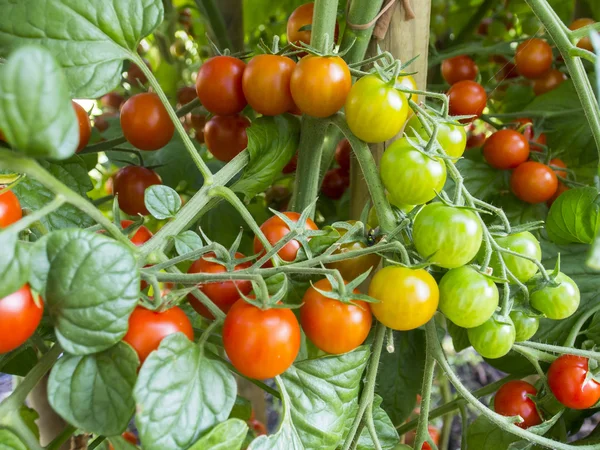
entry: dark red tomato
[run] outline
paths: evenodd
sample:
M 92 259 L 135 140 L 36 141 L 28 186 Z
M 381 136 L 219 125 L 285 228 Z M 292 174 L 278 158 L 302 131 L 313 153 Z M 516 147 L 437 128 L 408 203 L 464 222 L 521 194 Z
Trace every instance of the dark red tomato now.
M 567 168 L 566 162 L 565 164 L 561 159 L 555 158 L 554 158 L 550 160 L 549 165 L 552 167 Z M 560 177 L 565 178 L 567 177 L 567 172 L 565 171 L 553 169 L 555 171 L 556 175 Z
M 143 72 L 138 65 L 132 62 L 129 66 L 127 73 L 126 79 L 130 85 L 137 87 L 144 84 L 148 81 L 146 76 Z M 151 70 L 150 64 L 147 60 L 143 59 L 145 64 Z
M 569 30 L 575 30 L 595 23 L 594 19 L 588 18 L 578 18 L 573 21 L 569 26 Z M 580 48 L 593 52 L 594 50 L 590 37 L 587 36 L 581 39 L 580 39 L 577 45 Z
M 335 153 L 335 157 L 336 161 L 342 170 L 343 170 L 347 173 L 351 172 L 350 171 L 351 162 L 350 161 L 352 150 L 351 146 L 348 140 L 344 138 L 337 145 Z
M 479 84 L 473 81 L 464 80 L 453 85 L 448 92 L 450 115 L 471 115 L 476 117 L 462 120 L 464 123 L 473 121 L 475 118 L 479 117 L 485 108 L 487 101 L 487 96 L 483 87 Z
M 568 186 L 563 183 L 559 181 L 558 183 L 558 187 L 555 193 L 546 203 L 549 208 L 559 196 L 566 191 L 570 189 Z
M 543 164 L 533 161 L 529 161 L 522 164 L 515 169 L 511 175 L 510 184 L 512 192 L 521 200 L 533 204 L 540 203 L 548 201 L 556 193 L 558 186 L 558 180 L 555 172 L 549 167 Z
M 534 80 L 533 87 L 534 93 L 537 95 L 541 95 L 550 91 L 558 87 L 562 82 L 566 80 L 566 75 L 562 72 L 556 69 L 551 69 L 540 77 Z
M 135 233 L 130 239 L 134 245 L 139 246 L 151 239 L 153 235 L 148 228 L 143 225 L 138 228 L 138 229 Z M 129 220 L 121 220 L 121 227 L 124 229 L 128 227 L 134 223 L 133 221 Z
M 123 433 L 122 436 L 125 440 L 132 444 L 137 445 L 137 438 L 135 434 L 129 431 L 127 431 Z
M 150 353 L 158 348 L 162 340 L 169 335 L 180 332 L 186 335 L 190 340 L 194 340 L 194 334 L 191 322 L 180 308 L 176 306 L 162 312 L 155 312 L 137 305 L 129 319 L 129 328 L 123 340 L 125 342 L 132 346 L 138 355 L 141 364 L 150 354 Z
M 120 120 L 124 135 L 128 142 L 138 149 L 145 150 L 157 150 L 163 147 L 170 141 L 173 136 L 175 128 L 173 123 L 165 108 L 157 94 L 153 93 L 142 93 L 134 96 L 126 101 L 121 110 Z
M 88 114 L 83 107 L 72 100 L 72 104 L 79 124 L 79 143 L 76 152 L 80 152 L 84 148 L 86 147 L 88 143 L 91 136 L 91 125 L 90 120 Z
M 22 211 L 20 203 L 16 195 L 11 190 L 7 190 L 0 194 L 0 229 L 5 228 L 21 219 L 22 217 Z
M 107 119 L 117 118 L 119 116 L 118 112 L 110 111 L 109 112 L 103 113 L 95 117 L 94 118 L 94 127 L 101 133 L 105 131 L 109 128 L 110 124 Z
M 270 244 L 274 245 L 280 240 L 284 238 L 290 231 L 284 221 L 277 216 L 273 216 L 264 222 L 260 227 Z M 285 261 L 291 262 L 294 261 L 301 246 L 297 240 L 292 240 L 279 250 L 278 255 Z M 264 254 L 264 246 L 255 235 L 253 248 L 255 254 Z M 284 215 L 296 223 L 301 215 L 295 212 L 284 212 Z M 318 230 L 317 226 L 309 217 L 305 224 L 305 229 L 312 230 Z M 264 266 L 269 267 L 272 265 L 269 260 Z
M 572 355 L 562 355 L 555 360 L 551 365 L 547 374 L 549 387 L 556 398 L 565 406 L 572 409 L 586 409 L 591 407 L 597 403 L 600 399 L 600 383 L 591 378 L 587 378 L 588 372 L 588 359 L 584 357 Z
M 148 215 L 149 213 L 144 202 L 144 193 L 147 188 L 153 185 L 163 184 L 161 179 L 157 173 L 147 168 L 136 166 L 128 166 L 121 169 L 114 175 L 113 188 L 115 195 L 118 195 L 118 202 L 121 210 L 130 215 Z
M 223 312 L 227 313 L 231 307 L 240 297 L 239 291 L 245 295 L 250 293 L 252 289 L 252 283 L 248 280 L 235 280 L 202 284 L 198 285 L 199 289 L 210 298 L 213 303 L 220 308 Z M 215 262 L 207 261 L 204 257 L 195 261 L 189 268 L 188 273 L 192 274 L 197 273 L 209 273 L 213 274 L 226 272 L 226 267 Z M 189 302 L 196 311 L 203 316 L 211 320 L 215 318 L 204 305 L 190 293 L 188 297 Z M 236 265 L 234 270 L 242 270 L 251 266 L 250 262 Z M 235 256 L 236 260 L 246 257 L 238 252 Z M 212 252 L 205 255 L 205 257 L 213 258 L 217 256 Z
M 474 81 L 478 73 L 478 68 L 474 61 L 468 55 L 461 55 L 444 60 L 441 65 L 441 72 L 444 79 L 448 84 L 452 85 L 460 81 L 467 80 Z
M 296 153 L 292 158 L 286 165 L 282 170 L 282 173 L 287 174 L 289 174 L 295 172 L 297 167 L 298 158 L 298 154 Z
M 246 65 L 242 60 L 229 56 L 217 56 L 208 60 L 200 67 L 196 81 L 196 91 L 201 103 L 207 110 L 216 115 L 231 115 L 239 113 L 243 110 L 247 103 L 243 90 L 243 75 Z
M 519 74 L 515 64 L 507 61 L 503 61 L 505 62 L 501 62 L 501 66 L 500 70 L 496 73 L 495 78 L 498 82 L 508 79 L 518 78 Z
M 29 286 L 26 284 L 15 292 L 1 299 L 0 300 L 0 337 L 0 354 L 7 353 L 17 348 L 27 341 L 33 334 L 37 328 L 41 320 L 43 313 L 43 304 L 40 297 L 39 305 L 35 302 Z
M 321 190 L 324 195 L 332 199 L 336 200 L 340 199 L 349 186 L 350 182 L 348 173 L 341 168 L 335 168 L 327 171 L 324 177 Z
M 486 140 L 486 136 L 485 133 L 472 133 L 474 134 L 470 134 L 467 140 L 466 147 L 468 149 L 476 148 L 481 147 L 483 146 Z
M 251 124 L 249 120 L 245 117 L 240 115 L 232 116 L 215 116 L 208 121 L 204 128 L 204 139 L 207 147 L 214 157 L 221 161 L 226 162 L 230 161 L 247 147 L 248 143 L 248 139 L 246 130 Z
M 266 435 L 267 434 L 267 430 L 264 424 L 258 420 L 256 419 L 250 419 L 247 423 L 250 429 L 254 434 L 256 436 Z
M 308 25 L 312 25 L 314 9 L 314 2 L 307 3 L 300 6 L 295 10 L 293 12 L 288 19 L 287 26 L 287 34 L 288 42 L 298 45 L 302 42 L 310 45 L 311 34 L 311 30 L 299 30 Z M 329 42 L 332 44 L 337 41 L 339 31 L 339 27 L 336 21 L 334 36 L 334 42 Z
M 256 379 L 265 379 L 274 377 L 284 372 L 292 365 L 300 349 L 301 337 L 300 327 L 294 314 L 290 309 L 282 308 L 277 308 L 262 310 L 240 299 L 232 306 L 227 315 L 223 327 L 223 342 L 226 353 L 234 367 L 245 376 Z
M 517 69 L 522 76 L 532 79 L 538 78 L 545 74 L 551 68 L 553 57 L 552 49 L 546 41 L 536 38 L 532 38 L 521 43 L 517 48 L 515 58 L 515 62 Z
M 287 57 L 278 55 L 262 54 L 254 57 L 249 61 L 243 74 L 243 92 L 249 105 L 258 113 L 268 116 L 273 116 L 285 113 L 294 107 L 294 103 L 290 89 L 290 79 L 296 64 L 293 60 Z
M 515 168 L 526 161 L 529 156 L 530 150 L 528 141 L 523 134 L 511 129 L 502 129 L 492 134 L 486 141 L 483 148 L 483 155 L 487 162 L 493 167 L 499 169 L 508 169 Z
M 536 396 L 537 392 L 536 388 L 532 385 L 524 381 L 518 380 L 514 380 L 506 383 L 500 387 L 494 399 L 494 409 L 498 414 L 509 417 L 512 416 L 521 416 L 523 422 L 515 424 L 524 429 L 543 423 L 532 399 L 529 398 L 528 395 Z
M 100 98 L 100 104 L 103 109 L 107 109 L 115 111 L 119 111 L 125 100 L 124 96 L 118 93 L 113 91 L 106 94 Z
M 196 90 L 194 86 L 187 86 L 180 88 L 177 92 L 177 101 L 180 106 L 184 106 L 197 98 Z

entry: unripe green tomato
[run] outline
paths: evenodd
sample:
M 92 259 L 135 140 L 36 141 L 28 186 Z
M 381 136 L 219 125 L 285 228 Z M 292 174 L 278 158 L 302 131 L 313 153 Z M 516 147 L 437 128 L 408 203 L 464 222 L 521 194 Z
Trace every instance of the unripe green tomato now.
M 391 139 L 399 133 L 406 122 L 409 110 L 408 103 L 405 95 L 383 80 L 377 75 L 368 75 L 361 78 L 353 85 L 348 94 L 345 105 L 345 117 L 350 130 L 359 138 L 368 143 L 379 143 Z
M 498 290 L 495 283 L 468 265 L 448 271 L 443 277 L 439 284 L 440 295 L 439 308 L 447 318 L 457 325 L 464 328 L 474 328 L 486 322 L 493 314 L 498 306 L 499 300 Z
M 462 156 L 466 148 L 467 136 L 464 126 L 458 125 L 443 123 L 439 125 L 438 134 L 438 142 L 448 156 L 458 159 Z M 423 139 L 428 140 L 430 136 L 425 129 L 416 115 L 413 115 L 409 120 L 405 128 L 405 132 L 408 137 L 413 137 L 418 133 Z
M 548 286 L 530 292 L 530 302 L 531 306 L 541 312 L 549 319 L 560 320 L 564 319 L 572 315 L 578 308 L 580 301 L 580 292 L 576 283 L 569 277 L 560 271 L 554 280 L 560 284 L 556 287 Z
M 413 239 L 416 249 L 422 257 L 439 266 L 450 269 L 460 267 L 468 263 L 476 256 L 481 245 L 483 230 L 477 217 L 473 212 L 466 209 L 447 206 L 441 203 L 433 203 L 424 207 L 415 218 L 413 230 Z
M 516 334 L 515 341 L 518 342 L 526 341 L 533 337 L 537 331 L 539 327 L 539 320 L 537 317 L 531 316 L 522 311 L 518 310 L 514 310 L 510 312 L 510 317 L 513 322 L 515 329 Z
M 508 318 L 500 319 L 493 316 L 480 326 L 473 328 L 467 330 L 469 341 L 475 350 L 482 356 L 486 358 L 493 359 L 499 358 L 507 354 L 511 349 L 515 341 L 516 332 L 513 322 Z
M 532 233 L 527 231 L 503 237 L 496 238 L 496 242 L 501 246 L 522 255 L 541 260 L 542 254 L 540 245 L 538 241 Z M 525 283 L 535 275 L 539 269 L 537 265 L 531 261 L 511 254 L 502 253 L 502 258 L 507 267 L 520 282 Z M 493 270 L 493 276 L 500 276 L 501 272 L 500 265 L 497 255 L 494 254 L 490 262 L 490 266 Z

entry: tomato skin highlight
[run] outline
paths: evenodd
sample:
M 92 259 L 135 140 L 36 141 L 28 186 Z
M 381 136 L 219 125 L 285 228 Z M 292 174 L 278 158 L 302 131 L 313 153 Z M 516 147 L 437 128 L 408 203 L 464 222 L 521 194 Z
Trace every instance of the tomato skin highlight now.
M 138 149 L 149 151 L 157 150 L 167 145 L 173 136 L 175 128 L 167 111 L 157 94 L 153 93 L 142 93 L 134 96 L 127 100 L 121 109 L 120 120 L 124 135 L 128 142 Z
M 231 115 L 239 113 L 243 110 L 247 103 L 243 90 L 243 75 L 246 65 L 242 60 L 229 56 L 216 56 L 206 61 L 199 69 L 196 81 L 196 91 L 201 103 L 207 110 L 216 115 Z
M 3 337 L 0 340 L 0 354 L 7 353 L 19 347 L 27 341 L 33 334 L 37 328 L 43 316 L 44 304 L 40 297 L 39 307 L 35 302 L 29 285 L 26 284 L 18 290 L 0 299 L 0 335 Z
M 294 314 L 291 310 L 282 308 L 262 310 L 240 299 L 232 307 L 229 311 L 223 325 L 223 342 L 225 350 L 234 367 L 243 374 L 248 377 L 261 380 L 274 377 L 286 371 L 293 363 L 300 349 L 301 337 L 300 327 Z
M 533 85 L 534 93 L 537 95 L 542 95 L 555 89 L 567 79 L 566 75 L 562 72 L 555 69 L 551 69 L 546 73 L 539 78 L 535 79 Z
M 529 159 L 530 150 L 529 143 L 524 135 L 514 130 L 508 129 L 502 129 L 492 134 L 485 142 L 483 149 L 483 155 L 487 162 L 494 168 L 503 170 L 515 168 Z
M 600 398 L 600 383 L 592 379 L 586 379 L 588 371 L 588 359 L 584 357 L 572 355 L 561 355 L 552 363 L 548 371 L 547 376 L 548 382 L 550 389 L 559 402 L 571 409 L 586 409 L 591 407 L 597 403 Z
M 145 205 L 144 200 L 145 191 L 149 186 L 163 184 L 158 174 L 151 170 L 143 167 L 135 166 L 128 166 L 120 169 L 115 175 L 113 187 L 115 195 L 118 195 L 118 202 L 121 210 L 130 215 L 148 215 L 149 213 Z
M 544 40 L 536 38 L 532 38 L 519 44 L 516 51 L 515 58 L 515 62 L 518 72 L 523 76 L 530 79 L 538 78 L 545 74 L 551 67 L 553 58 L 552 50 L 549 44 Z
M 135 233 L 130 239 L 130 240 L 134 245 L 139 246 L 143 245 L 146 242 L 151 239 L 153 235 L 148 228 L 143 225 L 138 228 L 138 229 Z M 121 227 L 124 229 L 128 227 L 134 223 L 133 221 L 129 220 L 121 220 Z
M 573 21 L 569 26 L 569 30 L 575 30 L 595 23 L 594 19 L 588 18 L 578 18 Z M 586 35 L 586 37 L 581 38 L 577 44 L 577 47 L 593 52 L 594 50 L 590 37 Z
M 487 95 L 483 87 L 479 84 L 473 81 L 464 80 L 453 85 L 448 92 L 449 100 L 449 110 L 451 115 L 471 115 L 475 117 L 461 120 L 461 122 L 466 123 L 471 122 L 480 116 L 485 108 L 487 103 Z
M 317 282 L 306 291 L 303 297 L 303 303 L 300 309 L 300 320 L 302 328 L 308 337 L 319 349 L 332 354 L 342 354 L 353 350 L 363 343 L 367 337 L 371 328 L 372 318 L 371 310 L 368 303 L 358 300 L 353 300 L 353 304 L 346 304 L 334 299 L 328 298 L 319 292 L 315 288 L 325 291 L 331 291 L 331 285 L 327 279 L 322 279 Z M 355 293 L 359 292 L 355 289 Z
M 533 337 L 537 331 L 539 327 L 539 318 L 531 316 L 522 311 L 514 310 L 510 312 L 510 317 L 514 324 L 516 333 L 515 342 L 519 342 L 526 341 Z
M 248 63 L 244 72 L 242 80 L 244 95 L 248 103 L 256 112 L 268 116 L 275 116 L 289 111 L 294 105 L 290 89 L 290 79 L 296 64 L 292 59 L 284 56 L 263 54 L 253 57 Z
M 91 135 L 91 125 L 90 120 L 88 114 L 83 107 L 76 102 L 72 100 L 72 105 L 76 114 L 79 126 L 79 143 L 75 153 L 77 153 L 84 149 L 87 145 L 90 139 Z
M 561 320 L 569 317 L 577 311 L 580 303 L 580 292 L 576 283 L 569 277 L 560 271 L 556 278 L 556 282 L 560 283 L 558 287 L 546 286 L 541 289 L 530 291 L 530 302 L 531 306 L 544 314 L 547 318 L 555 320 Z
M 434 315 L 438 306 L 439 298 L 439 290 L 435 279 L 426 271 L 422 269 L 415 270 L 397 266 L 387 266 L 376 273 L 370 284 L 368 294 L 380 302 L 370 304 L 373 315 L 386 326 L 395 330 L 412 330 L 428 322 Z
M 0 229 L 5 228 L 21 219 L 22 217 L 22 211 L 19 199 L 17 197 L 12 190 L 7 190 L 0 194 Z
M 513 322 L 508 318 L 506 322 L 499 322 L 493 316 L 481 325 L 467 330 L 469 341 L 475 350 L 482 356 L 489 359 L 495 359 L 506 355 L 511 349 L 515 341 L 516 332 Z
M 240 115 L 233 115 L 231 116 L 214 116 L 205 125 L 203 134 L 207 147 L 213 156 L 217 159 L 224 162 L 228 162 L 248 147 L 247 129 L 251 124 L 249 120 L 245 117 Z
M 500 236 L 496 238 L 497 245 L 522 255 L 541 260 L 542 254 L 540 244 L 533 234 L 528 231 L 523 232 L 505 236 Z M 502 258 L 507 268 L 520 282 L 524 283 L 530 280 L 539 270 L 538 266 L 533 262 L 517 256 L 505 253 L 502 253 Z M 500 264 L 497 255 L 493 254 L 490 263 L 494 276 L 499 276 L 501 272 Z
M 516 168 L 513 172 L 510 181 L 511 190 L 517 198 L 525 202 L 533 204 L 545 202 L 551 198 L 556 193 L 558 186 L 558 180 L 555 172 L 546 165 L 533 161 L 527 161 Z
M 456 159 L 460 158 L 463 154 L 467 145 L 467 137 L 465 127 L 453 124 L 441 123 L 439 126 L 437 140 L 447 155 Z M 418 134 L 425 140 L 429 140 L 430 136 L 425 129 L 415 113 L 409 120 L 404 131 L 409 138 Z
M 537 389 L 529 383 L 519 380 L 512 380 L 501 386 L 494 398 L 494 409 L 498 414 L 509 417 L 514 416 L 520 416 L 524 422 L 514 424 L 521 428 L 526 429 L 532 426 L 541 424 L 542 420 L 538 412 L 535 403 L 527 395 L 535 396 L 537 393 Z
M 466 55 L 461 55 L 444 60 L 441 65 L 441 72 L 444 79 L 448 84 L 452 85 L 458 82 L 466 80 L 473 81 L 476 79 L 478 72 L 478 67 L 472 59 Z

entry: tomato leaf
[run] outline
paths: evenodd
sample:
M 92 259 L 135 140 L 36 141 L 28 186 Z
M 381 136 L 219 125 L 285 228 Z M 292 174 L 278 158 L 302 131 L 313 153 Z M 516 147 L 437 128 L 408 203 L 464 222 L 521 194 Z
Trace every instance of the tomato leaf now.
M 64 354 L 53 367 L 48 382 L 48 400 L 53 409 L 69 423 L 88 432 L 111 436 L 120 434 L 125 430 L 134 412 L 133 387 L 136 380 L 136 374 L 139 361 L 136 352 L 128 345 L 121 342 L 105 351 L 95 354 L 83 356 Z
M 456 166 L 464 176 L 464 184 L 471 194 L 482 200 L 488 199 L 499 191 L 506 187 L 506 176 L 503 171 L 499 171 L 493 168 L 486 163 L 480 153 L 476 155 L 469 155 L 471 159 L 463 158 L 456 163 Z M 446 185 L 446 189 L 451 197 L 454 190 L 453 181 L 449 179 Z
M 468 448 L 492 450 L 506 450 L 511 444 L 522 439 L 500 428 L 495 424 L 491 422 L 484 416 L 480 416 L 468 426 L 467 435 L 467 440 Z
M 600 198 L 596 189 L 592 187 L 578 187 L 564 192 L 552 205 L 549 212 L 546 223 L 546 230 L 550 239 L 557 244 L 579 243 L 591 244 L 600 229 Z
M 0 450 L 28 450 L 26 445 L 11 431 L 3 427 L 0 431 Z
M 244 442 L 248 431 L 248 427 L 245 422 L 239 419 L 230 419 L 214 427 L 209 433 L 189 448 L 189 450 L 239 450 Z
M 447 329 L 452 339 L 453 344 L 454 348 L 457 353 L 471 346 L 466 329 L 458 326 L 449 320 L 446 320 Z
M 239 180 L 232 186 L 233 190 L 244 194 L 247 201 L 270 186 L 297 151 L 300 135 L 300 123 L 294 116 L 287 114 L 273 117 L 261 117 L 253 121 L 251 126 L 247 128 L 248 142 L 248 150 L 250 157 L 250 161 Z
M 399 435 L 386 412 L 380 406 L 383 400 L 379 395 L 375 395 L 373 402 L 373 416 L 376 432 L 380 442 L 382 449 L 393 449 L 399 441 Z M 370 450 L 375 447 L 373 441 L 367 428 L 365 427 L 362 431 L 358 441 L 357 450 Z
M 32 368 L 37 364 L 38 360 L 36 353 L 31 346 L 23 345 L 11 352 L 0 355 L 0 373 L 15 375 L 25 377 Z
M 141 368 L 134 392 L 137 408 L 136 421 L 144 449 L 151 450 L 186 450 L 212 427 L 227 419 L 235 401 L 237 388 L 234 377 L 223 363 L 205 357 L 201 348 L 179 332 L 164 338 L 158 350 L 152 352 Z
M 9 0 L 0 0 L 0 49 L 4 52 L 28 44 L 41 44 L 51 52 L 65 70 L 72 96 L 79 98 L 96 98 L 109 91 L 121 81 L 122 61 L 136 53 L 137 46 L 141 39 L 150 33 L 162 23 L 164 14 L 162 1 L 158 0 L 90 0 L 82 2 L 77 0 L 24 0 L 16 2 Z M 45 71 L 39 67 L 35 71 L 45 75 Z
M 0 259 L 0 298 L 3 298 L 21 288 L 28 281 L 30 268 L 29 261 L 29 250 L 26 244 L 18 242 L 18 234 L 6 231 L 0 232 L 0 247 L 3 253 Z
M 38 426 L 36 422 L 40 417 L 39 413 L 35 410 L 25 405 L 22 405 L 19 410 L 19 414 L 22 420 L 27 427 L 36 437 L 39 441 L 40 436 L 40 432 Z
M 114 450 L 136 450 L 139 448 L 126 440 L 121 436 L 115 436 L 108 438 L 108 439 Z
M 175 216 L 178 211 L 180 210 L 182 203 L 180 196 L 175 190 L 167 186 L 161 185 L 154 185 L 146 189 L 144 196 L 145 205 L 152 216 L 160 220 L 167 219 Z
M 179 256 L 183 255 L 192 251 L 197 250 L 203 247 L 203 242 L 199 235 L 192 231 L 188 230 L 183 232 L 177 236 L 174 237 L 174 241 L 176 250 Z

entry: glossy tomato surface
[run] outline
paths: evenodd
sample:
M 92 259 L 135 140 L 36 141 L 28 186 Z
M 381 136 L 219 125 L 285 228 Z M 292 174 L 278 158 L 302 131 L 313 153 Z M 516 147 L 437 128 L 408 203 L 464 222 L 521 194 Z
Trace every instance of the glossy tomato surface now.
M 467 139 L 466 131 L 464 126 L 447 123 L 441 123 L 439 127 L 437 139 L 444 152 L 449 156 L 457 159 L 461 157 L 466 149 Z M 406 135 L 410 137 L 414 136 L 418 133 L 422 138 L 428 141 L 430 137 L 426 130 L 417 116 L 413 114 L 407 123 L 405 130 Z
M 144 198 L 145 191 L 149 186 L 163 184 L 157 173 L 147 168 L 136 166 L 128 166 L 122 168 L 115 174 L 113 187 L 115 195 L 118 195 L 118 202 L 121 210 L 130 215 L 148 215 L 149 213 L 145 205 Z
M 20 203 L 16 195 L 11 191 L 11 190 L 7 190 L 0 194 L 0 229 L 7 227 L 12 224 L 16 222 L 22 218 L 22 211 Z
M 72 101 L 72 104 L 76 114 L 79 126 L 79 143 L 76 152 L 79 152 L 84 149 L 87 145 L 90 139 L 91 135 L 91 125 L 90 120 L 88 114 L 84 108 L 76 102 Z
M 494 409 L 497 413 L 507 417 L 516 416 L 520 416 L 524 421 L 516 424 L 517 426 L 526 429 L 532 426 L 539 425 L 542 421 L 534 402 L 529 396 L 535 396 L 537 393 L 537 389 L 529 383 L 519 380 L 512 380 L 501 386 L 494 398 Z
M 493 359 L 499 358 L 506 355 L 511 349 L 515 341 L 516 332 L 513 322 L 508 318 L 501 319 L 494 316 L 479 326 L 467 330 L 469 341 L 475 350 L 482 356 L 486 358 Z
M 413 76 L 409 74 L 405 74 L 401 73 L 397 78 L 397 83 L 401 86 L 408 89 L 414 90 L 418 90 L 416 81 Z M 412 99 L 416 101 L 416 94 L 404 93 L 407 99 Z
M 566 170 L 567 166 L 566 163 L 560 159 L 556 158 L 554 158 L 550 160 L 549 165 L 554 171 L 558 177 L 567 178 L 568 174 L 566 171 L 562 170 L 558 170 L 555 168 L 565 168 Z
M 249 146 L 248 145 L 247 129 L 251 124 L 249 120 L 245 117 L 240 115 L 233 115 L 229 116 L 215 116 L 210 119 L 204 127 L 204 139 L 207 147 L 214 157 L 224 162 L 228 162 Z
M 478 72 L 477 64 L 467 55 L 460 55 L 444 60 L 441 65 L 441 72 L 444 79 L 448 84 L 452 85 L 458 82 L 466 80 L 474 81 L 476 79 Z
M 551 365 L 547 374 L 548 383 L 552 392 L 559 402 L 571 409 L 586 409 L 591 407 L 597 403 L 600 399 L 600 383 L 591 378 L 588 378 L 588 359 L 584 357 L 572 355 L 561 355 Z
M 0 354 L 7 353 L 17 348 L 26 342 L 33 334 L 37 328 L 42 318 L 44 306 L 40 297 L 39 301 L 39 305 L 35 302 L 29 285 L 25 285 L 17 291 L 1 299 L 0 300 L 0 337 Z
M 216 115 L 231 115 L 239 113 L 243 110 L 247 103 L 243 90 L 243 75 L 246 65 L 242 60 L 229 56 L 216 56 L 203 63 L 199 70 L 196 80 L 196 91 L 202 105 L 210 112 Z
M 530 150 L 529 143 L 526 137 L 517 131 L 509 129 L 502 129 L 492 134 L 485 142 L 483 149 L 483 154 L 486 161 L 493 167 L 497 169 L 510 169 L 515 168 L 526 161 L 529 157 Z
M 539 327 L 539 318 L 531 315 L 523 311 L 518 310 L 514 310 L 510 312 L 510 317 L 514 324 L 516 333 L 515 340 L 517 342 L 527 341 L 534 336 L 537 331 Z
M 473 81 L 464 80 L 453 85 L 448 92 L 450 105 L 449 108 L 451 115 L 464 115 L 475 116 L 468 119 L 464 119 L 463 122 L 470 122 L 481 115 L 487 104 L 487 95 L 484 88 L 479 84 Z
M 515 196 L 524 202 L 533 204 L 545 202 L 551 198 L 556 193 L 558 186 L 558 180 L 556 174 L 551 168 L 544 164 L 533 161 L 527 161 L 516 168 L 513 172 L 510 181 L 510 187 Z
M 175 130 L 174 125 L 166 109 L 157 94 L 153 93 L 142 93 L 134 96 L 127 100 L 121 109 L 120 120 L 124 135 L 128 142 L 138 149 L 145 150 L 157 150 L 165 146 L 172 138 Z
M 553 58 L 552 50 L 549 44 L 544 40 L 537 38 L 532 38 L 519 44 L 516 51 L 515 62 L 518 72 L 524 77 L 532 79 L 538 78 L 545 74 L 551 67 Z
M 534 93 L 537 95 L 541 95 L 551 91 L 555 89 L 563 82 L 567 79 L 566 75 L 562 72 L 556 69 L 551 69 L 539 78 L 535 79 L 533 85 Z
M 549 285 L 539 289 L 535 289 L 530 292 L 530 303 L 532 307 L 544 314 L 548 319 L 561 320 L 571 316 L 577 311 L 580 303 L 580 292 L 576 283 L 568 276 L 561 272 L 559 272 L 555 279 L 558 286 L 554 287 Z
M 243 75 L 243 91 L 248 103 L 256 112 L 268 116 L 282 114 L 290 110 L 295 105 L 290 90 L 290 80 L 296 64 L 293 60 L 287 57 L 278 55 L 262 54 L 253 57 L 248 63 Z
M 523 256 L 536 259 L 541 261 L 542 253 L 539 242 L 532 233 L 527 231 L 506 236 L 496 237 L 496 241 L 499 246 Z M 502 258 L 507 268 L 520 282 L 525 283 L 535 275 L 539 269 L 535 263 L 527 259 L 514 255 L 506 253 L 502 253 Z M 493 270 L 493 276 L 501 277 L 501 270 L 497 255 L 493 254 L 490 265 Z

